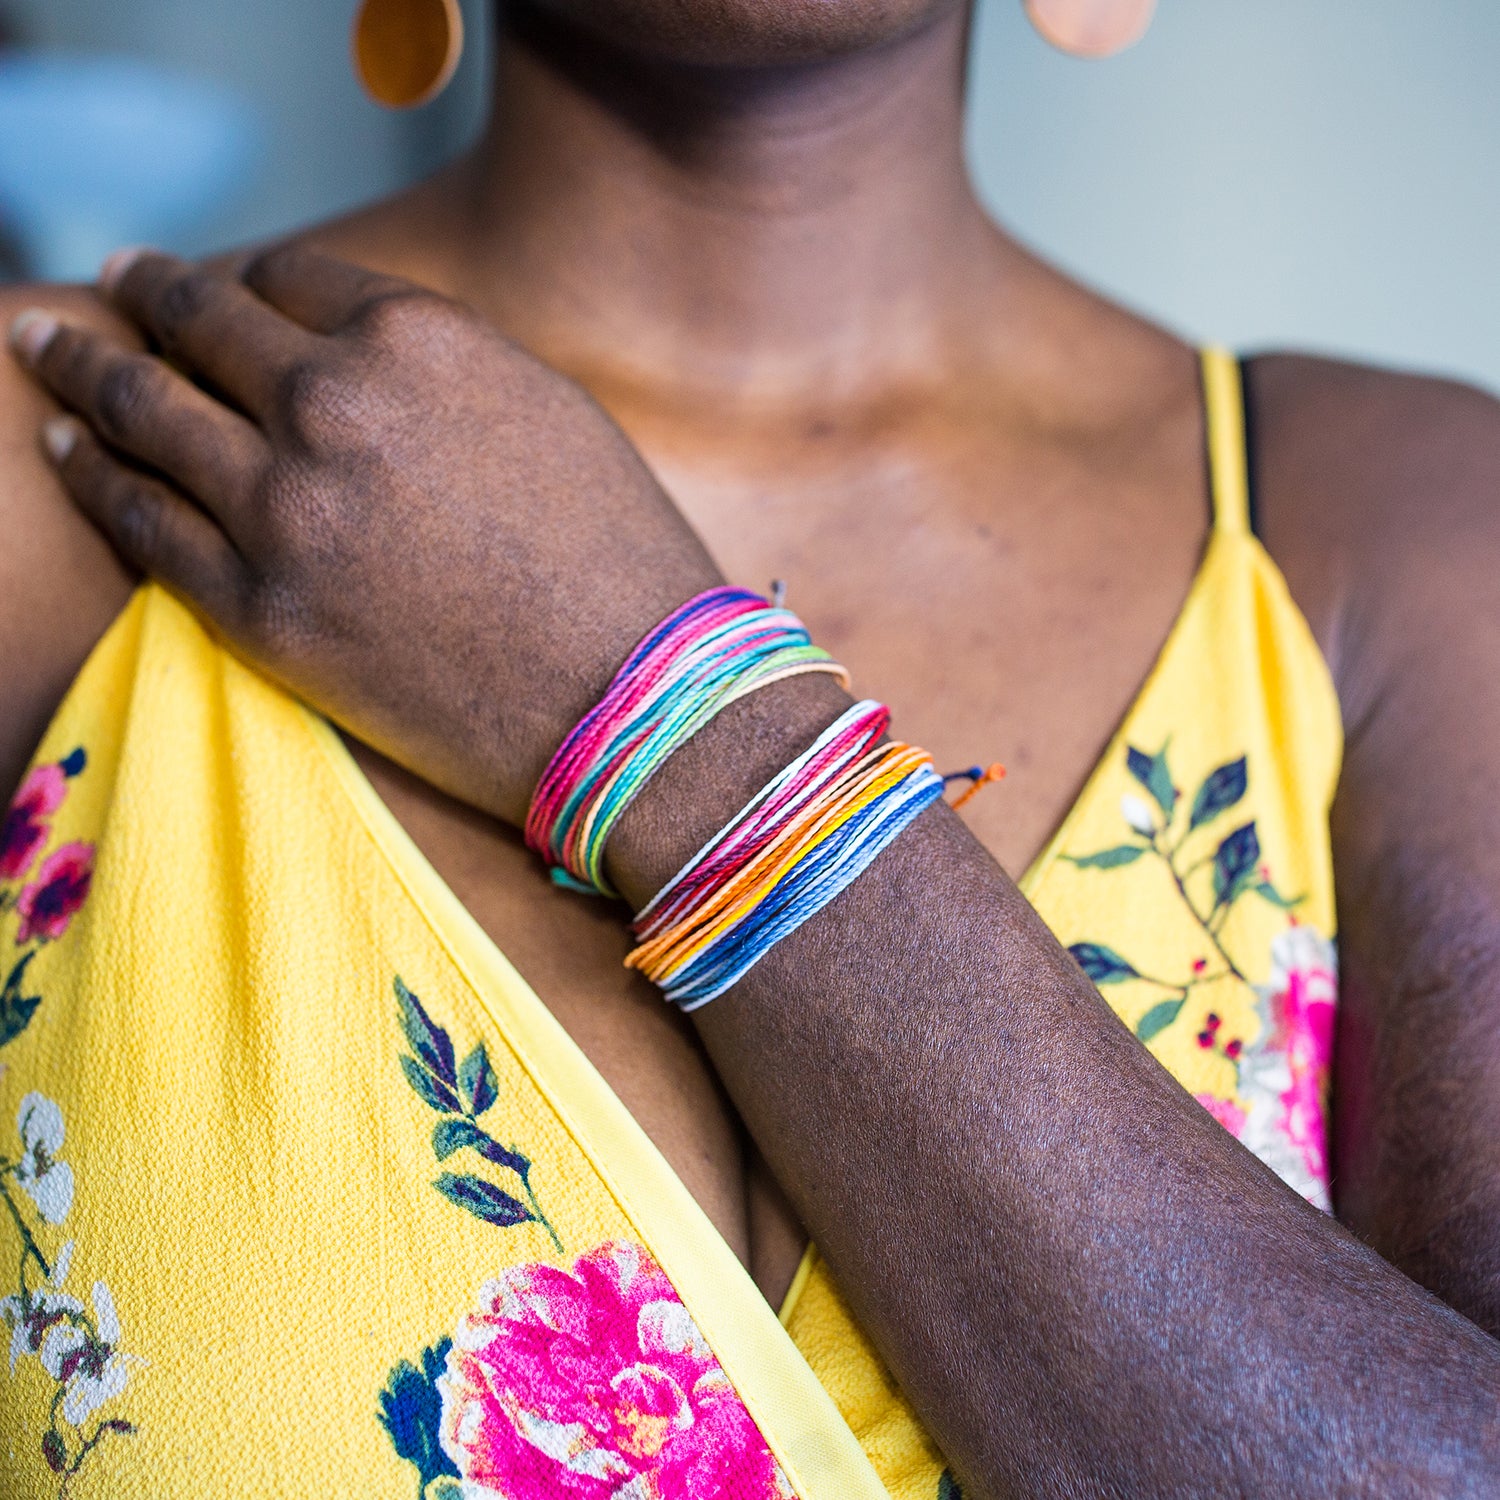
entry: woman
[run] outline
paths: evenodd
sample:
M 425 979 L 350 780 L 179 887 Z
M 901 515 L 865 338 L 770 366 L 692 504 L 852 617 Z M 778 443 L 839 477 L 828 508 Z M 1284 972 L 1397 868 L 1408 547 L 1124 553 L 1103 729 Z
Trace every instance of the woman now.
M 504 8 L 495 121 L 474 154 L 413 192 L 227 271 L 126 254 L 106 267 L 101 296 L 36 287 L 8 299 L 22 364 L 6 393 L 5 773 L 22 784 L 3 847 L 20 973 L 6 990 L 12 1144 L 0 1173 L 20 1256 L 4 1414 L 9 1492 L 298 1494 L 845 1495 L 1490 1493 L 1497 1483 L 1496 1083 L 1495 588 L 1500 417 L 1476 392 L 1285 355 L 1248 364 L 1252 516 L 1233 363 L 1196 353 L 1037 264 L 981 215 L 959 161 L 963 4 L 704 5 L 604 0 Z M 687 1024 L 626 971 L 619 910 L 549 889 L 512 833 L 549 758 L 645 631 L 720 577 L 788 580 L 798 613 L 942 765 L 1005 754 L 1011 779 L 962 810 L 929 810 L 860 879 Z M 610 878 L 636 908 L 849 701 L 823 677 L 778 684 L 738 703 L 665 764 L 609 840 Z M 350 751 L 154 589 L 132 596 L 131 564 L 161 577 L 248 660 L 340 723 Z M 1323 1110 L 1333 1014 L 1332 861 L 1343 972 L 1330 1166 Z M 1086 7 L 1125 26 L 1140 9 Z

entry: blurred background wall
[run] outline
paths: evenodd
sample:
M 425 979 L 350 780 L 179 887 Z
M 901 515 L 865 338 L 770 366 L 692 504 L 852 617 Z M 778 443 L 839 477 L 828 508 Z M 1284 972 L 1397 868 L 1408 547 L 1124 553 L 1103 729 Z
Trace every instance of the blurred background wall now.
M 971 156 L 984 199 L 1010 228 L 1076 273 L 1190 335 L 1253 347 L 1288 343 L 1457 374 L 1500 390 L 1500 300 L 1493 285 L 1500 260 L 1500 5 L 1494 0 L 1162 0 L 1154 29 L 1136 50 L 1103 64 L 1062 59 L 1034 37 L 1016 0 L 981 0 L 972 76 Z M 389 191 L 457 150 L 481 123 L 487 0 L 465 0 L 471 42 L 457 81 L 437 103 L 411 115 L 390 116 L 363 100 L 346 63 L 351 0 L 0 0 L 0 14 L 23 49 L 130 57 L 158 71 L 132 85 L 143 98 L 165 98 L 172 80 L 208 80 L 226 103 L 222 180 L 207 181 L 194 205 L 178 204 L 154 237 L 191 251 L 272 233 Z M 108 225 L 38 236 L 30 254 L 36 274 L 79 275 Z M 0 66 L 0 176 L 26 144 L 7 123 Z M 165 147 L 146 166 L 142 204 L 174 171 Z

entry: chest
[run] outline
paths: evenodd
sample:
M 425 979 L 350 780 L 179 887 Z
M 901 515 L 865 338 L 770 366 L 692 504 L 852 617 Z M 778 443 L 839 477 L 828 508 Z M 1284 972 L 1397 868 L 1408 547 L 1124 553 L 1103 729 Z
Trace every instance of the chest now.
M 1173 629 L 1202 556 L 1210 515 L 1195 412 L 1139 439 L 1139 453 L 1057 439 L 1019 438 L 965 423 L 933 436 L 919 432 L 851 442 L 835 453 L 781 448 L 767 463 L 745 454 L 731 472 L 655 457 L 657 469 L 731 581 L 763 592 L 784 581 L 788 605 L 806 621 L 814 638 L 850 669 L 855 693 L 891 704 L 896 736 L 929 749 L 942 773 L 1000 761 L 1007 780 L 965 807 L 969 826 L 1012 877 L 1018 880 L 1064 817 Z

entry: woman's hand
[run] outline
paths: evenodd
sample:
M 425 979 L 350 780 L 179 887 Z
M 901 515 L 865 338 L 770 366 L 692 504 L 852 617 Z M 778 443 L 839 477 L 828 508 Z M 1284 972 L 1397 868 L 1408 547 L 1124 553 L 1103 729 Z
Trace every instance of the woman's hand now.
M 49 423 L 46 443 L 67 489 L 131 564 L 182 594 L 247 659 L 329 714 L 358 737 L 464 800 L 518 823 L 547 759 L 646 630 L 688 596 L 721 581 L 705 550 L 616 426 L 580 388 L 520 350 L 463 307 L 418 287 L 297 248 L 279 248 L 253 258 L 237 276 L 152 253 L 122 253 L 105 266 L 103 294 L 140 327 L 160 355 L 139 353 L 38 310 L 20 316 L 12 345 L 36 378 L 77 416 Z

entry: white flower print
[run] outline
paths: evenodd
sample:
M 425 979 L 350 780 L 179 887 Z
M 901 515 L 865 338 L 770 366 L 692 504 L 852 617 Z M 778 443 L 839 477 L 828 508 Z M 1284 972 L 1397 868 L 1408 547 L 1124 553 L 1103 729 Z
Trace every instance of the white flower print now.
M 83 1304 L 74 1297 L 61 1291 L 71 1259 L 74 1242 L 69 1240 L 54 1259 L 50 1287 L 32 1292 L 25 1300 L 13 1293 L 0 1300 L 0 1314 L 11 1327 L 9 1358 L 10 1369 L 13 1374 L 22 1354 L 37 1354 L 48 1331 L 71 1315 L 83 1312 Z
M 103 1282 L 95 1282 L 92 1292 L 96 1330 L 92 1333 L 74 1323 L 60 1324 L 48 1330 L 40 1351 L 41 1363 L 53 1379 L 64 1385 L 61 1413 L 66 1421 L 79 1427 L 107 1401 L 121 1394 L 127 1386 L 129 1357 L 117 1348 L 121 1329 L 112 1296 Z
M 74 1181 L 71 1166 L 57 1157 L 64 1139 L 64 1124 L 61 1111 L 56 1103 L 36 1091 L 23 1097 L 18 1114 L 18 1124 L 24 1153 L 14 1172 L 15 1180 L 32 1199 L 43 1219 L 53 1225 L 63 1223 L 71 1209 L 74 1195 Z
M 111 1293 L 103 1281 L 93 1281 L 90 1307 L 64 1288 L 74 1257 L 74 1240 L 66 1240 L 49 1254 L 47 1226 L 64 1222 L 74 1207 L 75 1179 L 71 1166 L 59 1158 L 65 1135 L 63 1112 L 53 1100 L 36 1091 L 23 1097 L 17 1116 L 18 1147 L 0 1152 L 0 1237 L 13 1228 L 18 1253 L 9 1294 L 0 1298 L 0 1329 L 9 1329 L 10 1372 L 14 1375 L 24 1356 L 34 1357 L 52 1384 L 48 1398 L 39 1407 L 35 1435 L 44 1463 L 58 1481 L 56 1500 L 66 1500 L 78 1472 L 106 1440 L 112 1444 L 137 1432 L 134 1422 L 119 1412 L 96 1415 L 126 1391 L 137 1356 L 120 1351 L 120 1320 Z M 9 1256 L 0 1242 L 0 1272 Z
M 1148 838 L 1154 835 L 1157 831 L 1156 821 L 1148 804 L 1140 797 L 1130 793 L 1124 793 L 1121 799 L 1121 812 L 1125 821 L 1136 833 Z

